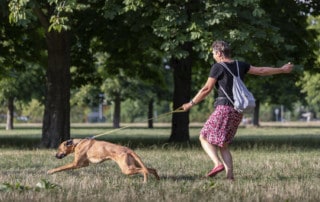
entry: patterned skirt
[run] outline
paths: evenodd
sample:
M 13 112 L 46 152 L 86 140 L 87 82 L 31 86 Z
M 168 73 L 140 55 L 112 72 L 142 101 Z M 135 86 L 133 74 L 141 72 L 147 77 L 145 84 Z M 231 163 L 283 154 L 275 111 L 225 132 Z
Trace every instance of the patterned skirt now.
M 215 110 L 210 116 L 204 125 L 200 133 L 209 143 L 221 147 L 226 143 L 231 143 L 237 131 L 237 129 L 242 120 L 243 114 L 239 113 L 235 110 L 234 110 L 232 106 L 218 105 Z

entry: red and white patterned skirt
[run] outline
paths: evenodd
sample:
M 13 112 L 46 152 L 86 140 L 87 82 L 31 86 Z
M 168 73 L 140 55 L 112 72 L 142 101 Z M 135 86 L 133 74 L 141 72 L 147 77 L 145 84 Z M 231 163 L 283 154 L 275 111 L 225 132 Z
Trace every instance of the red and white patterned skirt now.
M 222 105 L 218 105 L 215 110 L 210 116 L 204 125 L 200 133 L 204 138 L 206 138 L 209 143 L 221 147 L 226 143 L 231 143 L 237 131 L 238 127 L 241 122 L 243 115 L 244 114 L 239 113 L 231 106 Z

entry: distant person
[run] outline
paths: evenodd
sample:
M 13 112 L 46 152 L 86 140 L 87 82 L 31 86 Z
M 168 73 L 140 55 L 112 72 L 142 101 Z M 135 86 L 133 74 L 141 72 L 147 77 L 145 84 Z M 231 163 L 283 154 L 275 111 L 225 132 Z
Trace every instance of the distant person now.
M 204 86 L 199 91 L 190 102 L 183 104 L 182 108 L 186 111 L 196 104 L 203 100 L 214 88 L 218 89 L 218 96 L 215 100 L 214 107 L 214 111 L 208 119 L 201 130 L 199 139 L 204 150 L 213 162 L 215 167 L 207 174 L 207 177 L 211 177 L 224 170 L 225 170 L 227 179 L 232 180 L 234 179 L 233 168 L 233 163 L 232 156 L 229 150 L 228 146 L 232 141 L 238 128 L 243 116 L 243 114 L 236 111 L 233 107 L 233 105 L 228 99 L 219 86 L 224 88 L 229 97 L 233 98 L 232 94 L 233 76 L 219 63 L 221 62 L 225 63 L 230 70 L 236 75 L 238 76 L 236 62 L 231 57 L 231 50 L 227 42 L 221 41 L 215 41 L 212 45 L 213 58 L 217 63 L 212 66 L 209 75 L 208 79 Z M 243 80 L 246 73 L 263 76 L 286 73 L 291 73 L 293 66 L 291 63 L 286 64 L 279 68 L 267 67 L 256 67 L 242 61 L 238 61 L 240 77 Z M 218 150 L 219 148 L 222 160 L 220 158 L 218 154 Z

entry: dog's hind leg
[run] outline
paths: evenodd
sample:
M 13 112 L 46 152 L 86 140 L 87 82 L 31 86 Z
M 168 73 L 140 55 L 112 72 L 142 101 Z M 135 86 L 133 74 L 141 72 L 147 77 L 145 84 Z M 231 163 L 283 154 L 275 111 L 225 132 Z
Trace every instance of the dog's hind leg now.
M 149 171 L 149 170 L 144 164 L 139 156 L 134 152 L 129 152 L 131 153 L 127 153 L 134 159 L 134 164 L 138 164 L 140 167 L 140 169 L 138 168 L 140 170 L 139 172 L 144 175 L 144 182 L 147 182 Z
M 119 157 L 116 161 L 123 173 L 127 175 L 131 175 L 140 173 L 141 174 L 144 176 L 144 182 L 147 182 L 148 178 L 149 171 L 142 162 L 140 158 L 133 152 L 127 152 L 123 154 L 122 154 L 120 159 Z
M 143 169 L 140 171 L 142 174 L 142 171 L 145 176 L 145 174 L 148 175 L 150 173 L 154 175 L 158 181 L 159 179 L 160 181 L 160 178 L 156 170 L 152 168 L 147 168 L 144 164 L 139 156 L 133 152 L 131 153 L 130 153 L 133 158 L 135 162 L 135 164 L 139 164 L 137 165 L 139 166 Z M 147 171 L 147 172 L 144 171 L 148 170 Z

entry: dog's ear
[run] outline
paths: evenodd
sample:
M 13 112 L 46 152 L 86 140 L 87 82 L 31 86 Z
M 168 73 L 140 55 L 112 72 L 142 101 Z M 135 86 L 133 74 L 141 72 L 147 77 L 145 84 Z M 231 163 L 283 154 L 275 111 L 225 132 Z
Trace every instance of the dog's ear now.
M 69 146 L 73 145 L 73 139 L 71 139 L 67 140 L 68 141 L 64 144 L 67 146 Z

